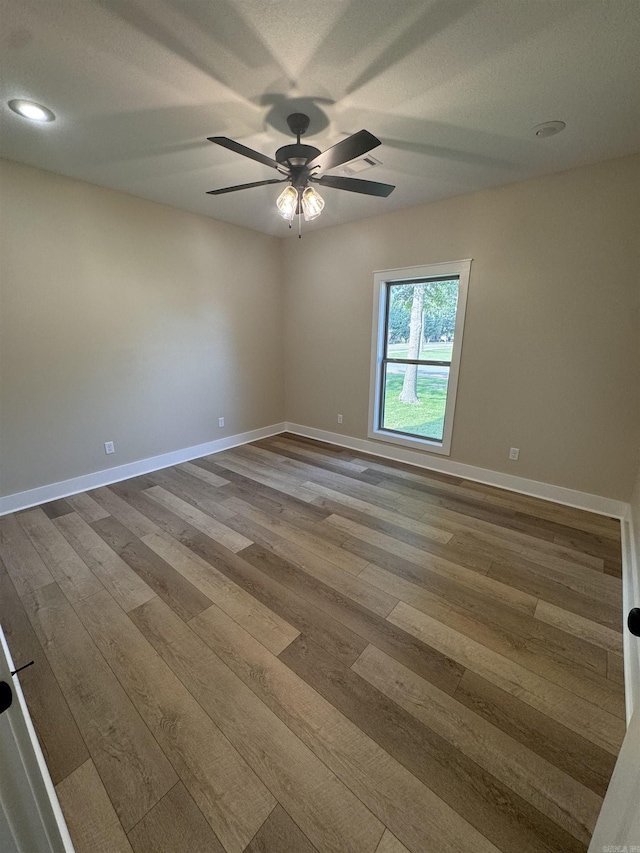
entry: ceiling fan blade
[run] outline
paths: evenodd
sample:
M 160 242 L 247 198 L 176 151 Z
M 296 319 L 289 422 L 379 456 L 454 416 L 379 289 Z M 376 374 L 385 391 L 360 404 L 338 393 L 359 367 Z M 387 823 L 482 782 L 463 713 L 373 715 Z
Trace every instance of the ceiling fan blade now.
M 284 173 L 287 168 L 275 160 L 235 141 L 225 137 L 208 137 L 208 140 L 239 154 L 276 169 Z
M 218 195 L 245 189 L 257 187 L 272 184 L 276 184 L 286 182 L 289 178 L 284 178 L 280 179 L 272 179 L 255 182 L 239 185 L 208 191 L 207 194 Z
M 317 179 L 313 178 L 311 180 L 323 186 L 380 197 L 387 197 L 395 188 L 395 186 L 371 181 L 339 176 L 326 175 Z
M 382 143 L 382 142 L 369 132 L 363 129 L 330 147 L 306 164 L 308 169 L 318 168 L 322 170 L 329 170 L 365 154 Z

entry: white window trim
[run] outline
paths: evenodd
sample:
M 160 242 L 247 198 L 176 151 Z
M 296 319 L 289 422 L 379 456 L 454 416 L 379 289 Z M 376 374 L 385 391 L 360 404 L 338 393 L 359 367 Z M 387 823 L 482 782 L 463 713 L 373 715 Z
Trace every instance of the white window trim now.
M 458 382 L 471 259 L 379 271 L 374 272 L 374 296 L 368 437 L 398 445 L 423 449 L 431 453 L 450 455 L 454 416 Z M 384 351 L 383 333 L 385 313 L 385 285 L 396 281 L 419 280 L 432 277 L 441 277 L 447 275 L 459 276 L 458 298 L 455 327 L 442 441 L 406 437 L 381 428 L 379 422 L 382 362 Z

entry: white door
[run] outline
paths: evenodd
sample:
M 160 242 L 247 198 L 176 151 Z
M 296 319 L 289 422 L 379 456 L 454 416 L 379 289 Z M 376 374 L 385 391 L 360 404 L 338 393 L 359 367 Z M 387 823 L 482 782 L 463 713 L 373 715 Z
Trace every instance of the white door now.
M 589 853 L 640 853 L 640 709 L 636 709 L 630 722 L 589 848 Z
M 4 696 L 11 699 L 11 705 L 0 714 L 0 848 L 3 853 L 75 853 L 37 737 L 31 721 L 17 675 L 11 676 L 14 665 L 3 633 L 0 626 L 0 682 L 4 682 Z
M 623 610 L 628 615 L 624 627 L 624 664 L 628 727 L 590 844 L 588 853 L 640 853 L 640 609 L 640 573 L 628 521 L 622 527 L 626 570 L 623 579 Z

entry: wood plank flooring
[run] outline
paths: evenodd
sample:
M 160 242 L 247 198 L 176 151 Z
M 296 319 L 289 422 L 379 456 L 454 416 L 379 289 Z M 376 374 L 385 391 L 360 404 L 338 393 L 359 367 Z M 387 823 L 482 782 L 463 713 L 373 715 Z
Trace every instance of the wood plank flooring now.
M 576 853 L 586 851 L 624 733 L 620 526 L 615 520 L 286 434 L 0 518 L 0 619 L 17 665 L 36 659 L 20 679 L 78 853 L 454 853 Z

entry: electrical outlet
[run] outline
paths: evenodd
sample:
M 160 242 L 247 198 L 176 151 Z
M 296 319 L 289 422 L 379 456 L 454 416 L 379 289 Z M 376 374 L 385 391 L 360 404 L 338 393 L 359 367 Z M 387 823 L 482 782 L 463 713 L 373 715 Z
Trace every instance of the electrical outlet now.
M 338 414 L 337 417 L 337 422 L 340 424 L 344 423 L 343 422 L 343 418 L 342 414 Z
M 513 461 L 517 461 L 519 457 L 519 448 L 512 447 L 510 450 L 509 455 L 509 459 Z
M 112 441 L 108 441 L 104 443 L 105 453 L 107 454 L 111 454 L 115 453 L 115 449 L 114 442 Z
M 218 424 L 220 428 L 224 427 L 225 421 L 224 417 L 220 417 L 218 420 Z

